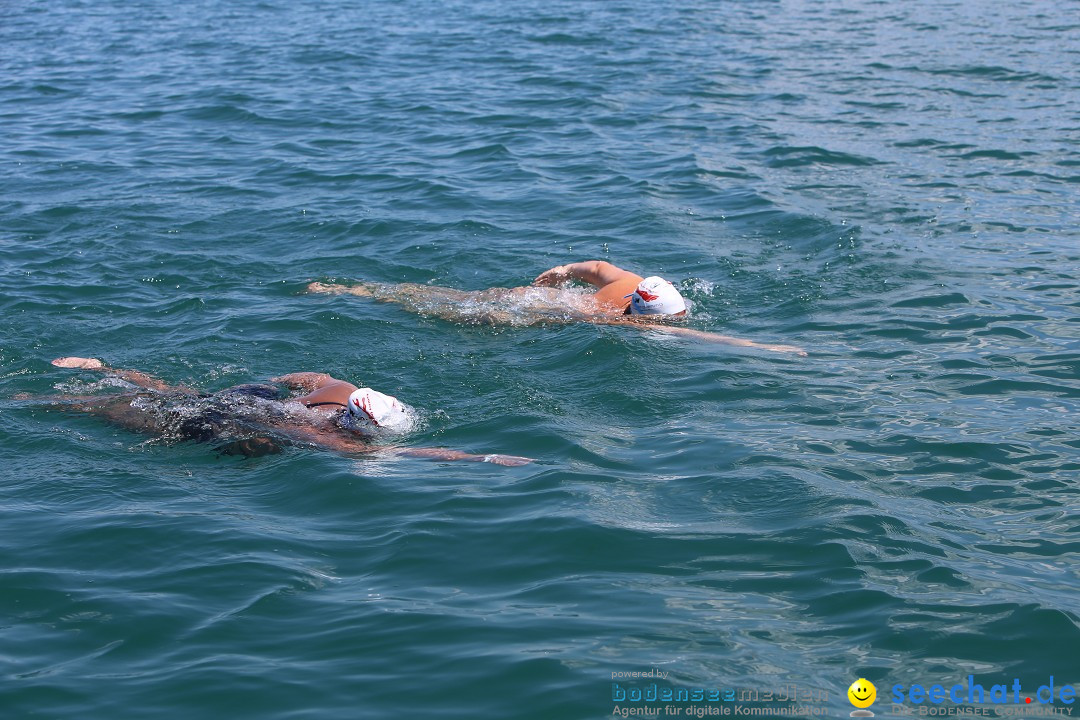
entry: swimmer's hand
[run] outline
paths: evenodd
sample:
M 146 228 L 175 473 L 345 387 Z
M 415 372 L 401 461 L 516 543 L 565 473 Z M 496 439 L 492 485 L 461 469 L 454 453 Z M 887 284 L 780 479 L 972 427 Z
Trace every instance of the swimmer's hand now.
M 105 364 L 100 360 L 93 358 L 86 358 L 70 356 L 66 357 L 57 358 L 51 361 L 51 364 L 57 367 L 77 369 L 101 369 L 105 368 Z
M 561 265 L 552 268 L 542 273 L 534 279 L 532 285 L 540 287 L 550 287 L 560 285 L 568 281 L 571 277 L 568 265 Z

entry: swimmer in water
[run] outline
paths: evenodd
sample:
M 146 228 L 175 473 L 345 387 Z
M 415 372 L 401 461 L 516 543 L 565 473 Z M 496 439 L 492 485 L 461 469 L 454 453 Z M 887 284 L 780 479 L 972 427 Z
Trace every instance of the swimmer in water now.
M 412 283 L 392 284 L 365 282 L 349 285 L 312 282 L 307 287 L 309 292 L 329 294 L 349 294 L 399 304 L 414 312 L 470 324 L 534 325 L 552 322 L 584 322 L 649 329 L 710 342 L 756 348 L 805 356 L 805 350 L 795 346 L 763 343 L 672 325 L 687 315 L 687 305 L 679 291 L 669 282 L 657 276 L 645 278 L 604 261 L 585 261 L 554 267 L 537 276 L 531 286 L 468 291 Z M 597 288 L 590 294 L 575 293 L 567 287 L 576 281 Z
M 517 466 L 532 462 L 529 458 L 496 454 L 478 455 L 442 448 L 404 448 L 376 444 L 373 439 L 388 432 L 401 433 L 413 425 L 413 411 L 395 398 L 321 373 L 299 372 L 272 378 L 272 384 L 243 384 L 208 395 L 183 386 L 172 386 L 143 372 L 111 368 L 95 358 L 63 357 L 51 361 L 56 367 L 95 370 L 131 384 L 131 391 L 110 395 L 48 397 L 48 407 L 89 413 L 128 430 L 157 435 L 168 440 L 214 442 L 222 453 L 251 457 L 280 452 L 283 445 L 306 444 L 349 454 L 379 452 L 438 460 L 459 460 Z M 302 393 L 290 396 L 286 389 Z

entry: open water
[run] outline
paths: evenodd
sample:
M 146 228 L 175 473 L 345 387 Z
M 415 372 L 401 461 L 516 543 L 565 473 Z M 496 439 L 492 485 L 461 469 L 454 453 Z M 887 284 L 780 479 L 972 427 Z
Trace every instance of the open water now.
M 658 688 L 811 689 L 832 718 L 848 714 L 847 685 L 861 676 L 877 684 L 880 717 L 896 684 L 1021 683 L 1028 697 L 1043 683 L 1080 685 L 1080 418 L 1080 202 L 1080 6 L 1074 1 L 671 0 L 206 2 L 13 1 L 0 19 L 0 466 L 0 710 L 9 718 L 598 718 L 611 716 L 618 691 L 658 681 L 611 676 L 660 669 Z M 218 456 L 204 444 L 165 444 L 80 416 L 36 410 L 13 396 L 83 390 L 95 377 L 52 368 L 52 357 L 88 354 L 210 391 L 291 371 L 320 370 L 396 394 L 423 413 L 407 444 L 537 457 L 524 468 L 338 455 L 302 447 L 257 460 Z M 595 257 L 675 281 L 693 303 L 692 327 L 808 348 L 802 359 L 594 326 L 475 327 L 357 298 L 305 295 L 308 280 L 430 283 L 466 289 L 525 284 L 549 266 Z M 747 704 L 772 712 L 790 705 L 761 697 Z

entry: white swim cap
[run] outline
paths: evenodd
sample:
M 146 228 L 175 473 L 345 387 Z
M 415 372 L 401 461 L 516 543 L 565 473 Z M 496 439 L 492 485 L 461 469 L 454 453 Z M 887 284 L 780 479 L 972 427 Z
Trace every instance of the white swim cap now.
M 360 388 L 351 393 L 348 402 L 348 413 L 351 425 L 360 427 L 369 426 L 391 429 L 402 429 L 409 425 L 410 419 L 406 406 L 396 398 L 379 392 L 369 388 Z
M 686 310 L 686 304 L 683 298 L 676 288 L 669 282 L 658 276 L 651 276 L 641 281 L 634 292 L 623 297 L 631 299 L 630 306 L 631 313 L 637 315 L 672 315 Z

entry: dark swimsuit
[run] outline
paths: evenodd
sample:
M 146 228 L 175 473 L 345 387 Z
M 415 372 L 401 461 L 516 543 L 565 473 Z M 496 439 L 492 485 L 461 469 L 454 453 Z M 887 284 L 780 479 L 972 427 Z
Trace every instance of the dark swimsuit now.
M 289 396 L 282 388 L 271 384 L 251 383 L 238 385 L 213 393 L 195 395 L 179 392 L 140 392 L 102 400 L 90 411 L 129 429 L 160 435 L 164 439 L 172 441 L 213 442 L 221 453 L 254 456 L 279 451 L 281 446 L 289 443 L 287 434 L 274 430 L 296 423 L 282 404 Z M 336 405 L 345 408 L 346 404 L 337 402 L 317 402 L 306 406 Z
M 264 429 L 270 416 L 278 414 L 273 404 L 258 401 L 280 401 L 284 394 L 281 388 L 267 384 L 252 383 L 239 385 L 214 393 L 201 395 L 196 399 L 178 399 L 165 405 L 164 410 L 169 421 L 166 435 L 171 434 L 180 439 L 204 442 L 247 435 Z
M 249 456 L 260 455 L 280 451 L 279 442 L 288 443 L 286 438 L 272 439 L 264 436 L 272 433 L 273 421 L 266 425 L 266 420 L 287 417 L 279 403 L 287 399 L 287 394 L 278 386 L 267 384 L 252 383 L 235 386 L 209 396 L 211 401 L 206 410 L 182 425 L 182 435 L 197 441 L 226 440 L 225 444 L 218 447 L 219 452 Z M 303 403 L 308 408 L 331 405 L 347 408 L 345 403 L 333 401 Z M 260 402 L 260 400 L 276 401 L 271 403 Z M 260 437 L 249 437 L 254 433 Z M 238 436 L 238 440 L 227 441 Z

